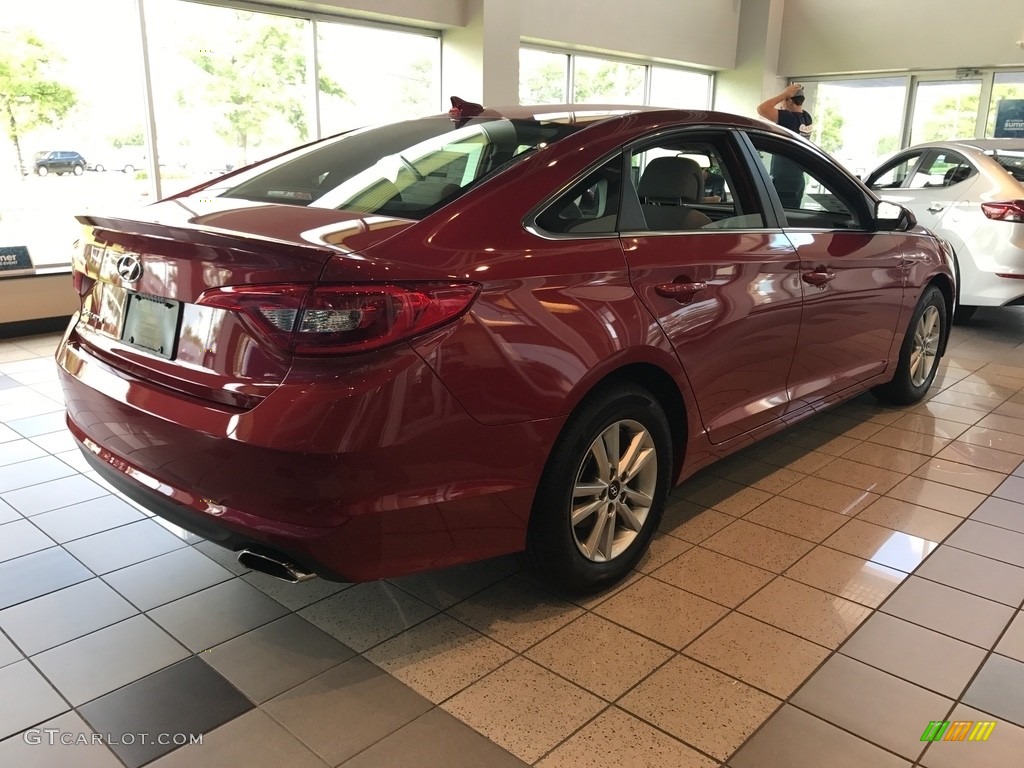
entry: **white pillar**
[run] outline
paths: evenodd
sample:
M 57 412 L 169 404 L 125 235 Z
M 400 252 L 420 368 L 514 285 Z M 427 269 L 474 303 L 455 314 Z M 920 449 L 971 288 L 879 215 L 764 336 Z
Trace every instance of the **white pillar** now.
M 732 70 L 722 71 L 716 75 L 715 109 L 748 116 L 756 116 L 756 106 L 769 97 L 785 88 L 786 80 L 779 77 L 778 69 L 782 30 L 782 19 L 785 0 L 742 0 L 737 45 L 736 67 Z
M 468 101 L 489 105 L 503 105 L 518 104 L 520 25 L 520 3 L 507 0 L 466 0 L 466 26 L 445 31 L 442 40 L 442 102 L 447 108 L 449 96 L 456 95 Z

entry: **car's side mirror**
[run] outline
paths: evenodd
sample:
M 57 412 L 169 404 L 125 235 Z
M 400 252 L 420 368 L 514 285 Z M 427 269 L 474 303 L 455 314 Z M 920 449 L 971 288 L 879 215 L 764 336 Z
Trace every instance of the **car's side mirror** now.
M 914 228 L 917 224 L 916 216 L 908 209 L 891 201 L 877 201 L 875 208 L 875 217 L 878 229 L 884 231 L 908 231 Z

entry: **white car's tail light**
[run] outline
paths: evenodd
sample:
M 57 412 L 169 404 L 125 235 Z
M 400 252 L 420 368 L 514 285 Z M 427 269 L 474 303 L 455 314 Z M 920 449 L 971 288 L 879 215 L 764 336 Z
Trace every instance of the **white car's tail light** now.
M 981 206 L 983 212 L 986 217 L 993 220 L 1015 222 L 1024 222 L 1024 200 L 1013 200 L 1011 201 L 983 202 Z
M 312 286 L 291 284 L 224 287 L 205 291 L 195 303 L 243 313 L 277 344 L 295 354 L 316 355 L 343 354 L 368 351 L 411 338 L 454 320 L 467 310 L 480 291 L 476 283 L 393 283 L 385 284 Z

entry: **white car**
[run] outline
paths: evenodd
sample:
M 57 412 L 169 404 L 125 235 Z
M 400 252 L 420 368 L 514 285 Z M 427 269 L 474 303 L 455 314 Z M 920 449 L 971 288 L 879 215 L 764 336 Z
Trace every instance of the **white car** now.
M 1024 139 L 964 139 L 915 145 L 894 155 L 866 177 L 866 184 L 883 198 L 910 208 L 922 224 L 950 243 L 956 255 L 959 285 L 956 319 L 961 322 L 968 320 L 978 306 L 1003 306 L 1024 304 Z

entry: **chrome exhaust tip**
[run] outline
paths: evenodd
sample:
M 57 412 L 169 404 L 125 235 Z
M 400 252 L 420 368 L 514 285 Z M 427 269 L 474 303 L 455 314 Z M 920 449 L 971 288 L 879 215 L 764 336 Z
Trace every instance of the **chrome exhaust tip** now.
M 292 583 L 300 583 L 317 578 L 316 574 L 306 571 L 295 563 L 278 556 L 264 552 L 245 549 L 239 552 L 237 559 L 240 564 L 249 569 Z

